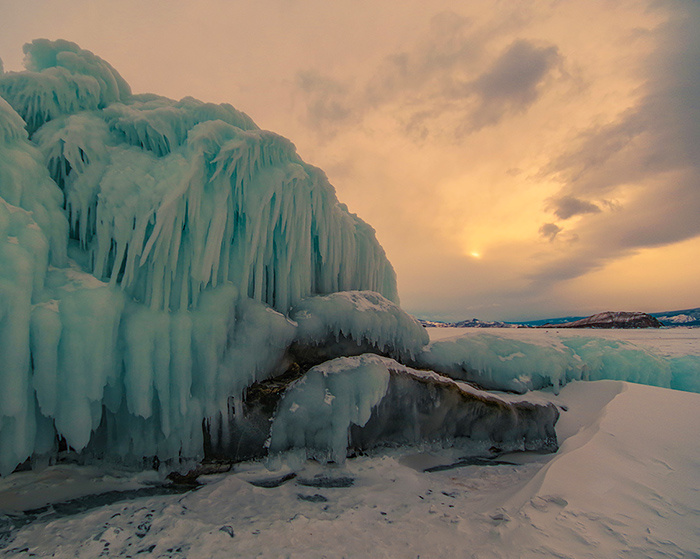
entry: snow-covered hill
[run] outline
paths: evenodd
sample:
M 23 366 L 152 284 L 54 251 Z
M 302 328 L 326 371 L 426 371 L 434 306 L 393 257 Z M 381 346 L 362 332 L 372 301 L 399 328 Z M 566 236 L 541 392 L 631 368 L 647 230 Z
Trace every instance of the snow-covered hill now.
M 657 328 L 663 326 L 661 322 L 649 314 L 638 312 L 627 312 L 621 311 L 613 312 L 609 311 L 592 315 L 583 319 L 578 320 L 571 322 L 557 323 L 556 328 Z M 539 327 L 542 328 L 551 327 L 555 325 L 547 323 Z
M 670 311 L 659 313 L 651 313 L 666 326 L 700 326 L 700 308 L 693 308 L 695 309 L 690 309 L 675 311 Z
M 442 322 L 423 319 L 417 319 L 424 327 L 451 328 L 507 328 L 516 327 L 516 325 L 498 321 L 486 321 L 475 318 L 456 322 Z

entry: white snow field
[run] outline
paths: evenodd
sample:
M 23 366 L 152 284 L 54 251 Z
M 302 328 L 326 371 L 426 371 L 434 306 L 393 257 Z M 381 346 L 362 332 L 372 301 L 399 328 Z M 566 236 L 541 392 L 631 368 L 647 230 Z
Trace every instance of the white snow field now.
M 6 536 L 2 557 L 151 557 L 172 558 L 251 557 L 338 558 L 342 557 L 429 558 L 462 557 L 486 558 L 553 557 L 580 558 L 699 558 L 700 552 L 700 394 L 614 381 L 571 382 L 557 395 L 542 391 L 535 395 L 564 407 L 557 429 L 561 447 L 555 455 L 519 453 L 499 457 L 501 465 L 472 465 L 428 471 L 424 469 L 458 462 L 460 457 L 449 449 L 401 449 L 349 459 L 340 467 L 309 462 L 294 470 L 296 476 L 275 487 L 262 487 L 251 484 L 282 479 L 293 471 L 286 467 L 270 472 L 260 462 L 238 464 L 231 473 L 208 476 L 203 488 L 183 495 L 155 496 L 120 502 L 71 515 L 59 507 L 46 509 L 32 522 Z M 151 480 L 146 473 L 137 475 L 73 466 L 55 466 L 40 472 L 17 473 L 0 480 L 0 499 L 5 513 L 20 519 L 17 510 L 101 490 L 130 489 Z

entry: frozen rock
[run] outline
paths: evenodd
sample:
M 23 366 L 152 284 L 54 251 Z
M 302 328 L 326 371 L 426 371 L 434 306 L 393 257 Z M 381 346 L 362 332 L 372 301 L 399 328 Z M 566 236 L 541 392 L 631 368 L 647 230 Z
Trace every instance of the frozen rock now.
M 317 366 L 283 390 L 277 389 L 272 400 L 278 399 L 270 431 L 269 451 L 274 454 L 285 451 L 292 451 L 304 457 L 342 462 L 349 451 L 362 451 L 384 446 L 429 443 L 446 443 L 458 445 L 467 452 L 486 453 L 493 445 L 504 451 L 519 450 L 556 451 L 557 441 L 554 426 L 560 414 L 553 405 L 528 402 L 526 398 L 514 402 L 454 381 L 429 371 L 420 371 L 406 367 L 391 359 L 367 354 L 361 356 L 339 358 Z M 259 405 L 255 412 L 264 417 L 273 406 L 268 400 L 266 411 Z M 262 429 L 257 440 L 262 441 L 264 436 Z
M 290 352 L 304 369 L 341 356 L 351 356 L 366 353 L 374 353 L 403 361 L 413 359 L 429 341 L 427 331 L 418 321 L 379 293 L 368 291 L 347 291 L 304 299 L 292 309 L 290 316 L 298 324 L 297 335 Z
M 418 444 L 425 442 L 453 443 L 471 454 L 487 454 L 492 446 L 504 451 L 527 451 L 555 452 L 558 447 L 555 428 L 559 413 L 554 405 L 529 402 L 526 397 L 515 399 L 505 399 L 495 394 L 473 388 L 430 371 L 421 371 L 404 366 L 392 360 L 383 359 L 391 376 L 386 393 L 374 409 L 371 418 L 363 425 L 353 425 L 350 429 L 350 447 L 359 450 L 388 445 Z
M 339 358 L 314 367 L 304 375 L 291 375 L 284 381 L 276 379 L 260 383 L 246 401 L 243 413 L 232 418 L 230 431 L 234 438 L 229 444 L 214 447 L 213 458 L 234 460 L 265 456 L 268 451 L 273 454 L 289 451 L 304 458 L 342 462 L 349 451 L 362 451 L 384 446 L 430 443 L 458 445 L 467 452 L 483 454 L 494 446 L 504 451 L 529 450 L 552 452 L 558 448 L 554 427 L 559 413 L 553 405 L 529 402 L 526 398 L 513 400 L 473 388 L 432 372 L 412 369 L 390 359 L 371 354 Z

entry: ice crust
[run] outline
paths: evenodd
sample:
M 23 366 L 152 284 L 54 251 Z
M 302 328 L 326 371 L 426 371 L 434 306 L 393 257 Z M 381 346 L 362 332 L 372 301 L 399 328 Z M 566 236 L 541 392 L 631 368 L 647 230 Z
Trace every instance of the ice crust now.
M 540 344 L 491 333 L 481 333 L 431 343 L 417 358 L 417 363 L 455 378 L 476 383 L 485 388 L 523 393 L 552 385 L 556 390 L 573 380 L 619 380 L 695 392 L 700 392 L 700 356 L 673 357 L 660 355 L 651 350 L 626 341 L 592 337 L 568 336 L 562 332 L 557 338 L 542 339 Z
M 314 348 L 323 354 L 319 359 L 325 360 L 343 355 L 339 351 L 363 353 L 371 349 L 400 360 L 412 360 L 429 341 L 428 332 L 414 318 L 379 293 L 364 291 L 348 291 L 307 298 L 295 305 L 291 312 L 291 317 L 298 325 L 295 342 L 307 352 Z M 351 343 L 342 344 L 345 339 Z M 337 343 L 338 350 L 334 351 Z
M 187 98 L 175 101 L 154 95 L 133 95 L 127 83 L 107 62 L 69 42 L 40 40 L 25 46 L 27 71 L 0 73 L 0 413 L 0 475 L 4 475 L 28 457 L 54 454 L 58 438 L 84 455 L 125 460 L 156 456 L 162 460 L 202 457 L 202 421 L 215 433 L 225 428 L 230 405 L 252 383 L 277 373 L 297 326 L 284 316 L 301 298 L 342 290 L 369 289 L 397 302 L 396 277 L 372 229 L 340 203 L 323 172 L 303 162 L 290 141 L 258 128 L 248 116 L 228 105 L 214 105 Z

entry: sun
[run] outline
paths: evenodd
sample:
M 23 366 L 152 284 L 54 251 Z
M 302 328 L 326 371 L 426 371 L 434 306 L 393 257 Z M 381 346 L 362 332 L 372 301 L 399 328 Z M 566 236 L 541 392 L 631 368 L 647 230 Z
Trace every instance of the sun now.
M 481 258 L 481 253 L 474 251 L 472 252 L 470 252 L 470 256 L 474 257 L 472 258 L 477 258 L 477 259 Z

